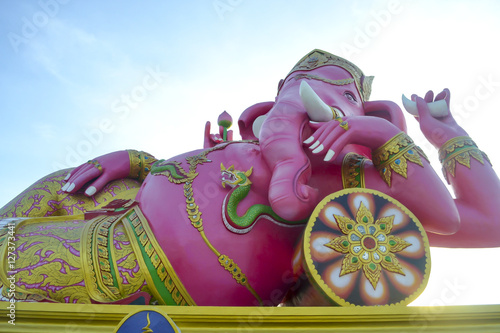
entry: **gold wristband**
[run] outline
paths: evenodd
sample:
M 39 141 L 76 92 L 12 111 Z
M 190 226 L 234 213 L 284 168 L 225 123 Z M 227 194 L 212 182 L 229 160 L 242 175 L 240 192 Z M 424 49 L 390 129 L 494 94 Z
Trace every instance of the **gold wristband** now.
M 383 180 L 391 187 L 391 176 L 393 171 L 407 179 L 407 162 L 409 161 L 422 166 L 421 156 L 428 161 L 428 160 L 425 154 L 419 147 L 415 145 L 410 137 L 402 132 L 392 138 L 382 146 L 372 152 L 372 157 L 375 168 L 378 170 Z
M 151 170 L 151 166 L 157 161 L 152 155 L 145 152 L 133 150 L 127 150 L 129 155 L 130 165 L 130 171 L 128 177 L 142 181 L 144 180 Z
M 343 188 L 365 188 L 364 162 L 368 159 L 361 155 L 351 152 L 346 154 L 343 160 L 341 170 L 342 170 L 342 174 Z
M 444 177 L 448 180 L 448 173 L 455 177 L 456 163 L 463 165 L 470 169 L 471 165 L 470 166 L 471 157 L 483 164 L 485 159 L 491 165 L 490 161 L 486 154 L 480 150 L 471 138 L 467 136 L 460 136 L 451 139 L 444 143 L 442 147 L 439 150 L 439 159 L 442 164 L 442 169 Z

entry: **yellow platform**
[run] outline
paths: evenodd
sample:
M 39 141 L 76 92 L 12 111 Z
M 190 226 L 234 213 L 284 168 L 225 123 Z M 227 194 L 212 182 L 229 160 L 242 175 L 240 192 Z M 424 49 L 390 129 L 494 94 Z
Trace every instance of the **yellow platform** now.
M 149 309 L 160 309 L 174 321 L 183 333 L 196 332 L 369 332 L 500 332 L 500 305 L 449 306 L 445 307 L 413 307 L 401 306 L 379 307 L 314 307 L 303 308 L 227 307 L 192 307 L 113 305 L 93 305 L 30 303 L 15 303 L 15 326 L 8 323 L 9 317 L 8 302 L 0 302 L 0 332 L 113 332 L 120 321 L 131 312 Z

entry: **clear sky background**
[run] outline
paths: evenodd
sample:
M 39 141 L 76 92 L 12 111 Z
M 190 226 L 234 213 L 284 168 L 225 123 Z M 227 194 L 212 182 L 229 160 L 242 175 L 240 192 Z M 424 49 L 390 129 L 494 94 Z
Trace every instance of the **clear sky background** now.
M 2 0 L 0 6 L 0 206 L 4 205 L 34 181 L 57 169 L 75 166 L 99 155 L 122 149 L 144 150 L 160 158 L 165 158 L 202 147 L 205 121 L 215 123 L 220 112 L 227 110 L 236 120 L 245 108 L 255 103 L 274 99 L 278 82 L 302 56 L 316 47 L 352 60 L 368 75 L 375 75 L 371 100 L 388 99 L 401 105 L 401 94 L 424 94 L 429 88 L 437 92 L 450 87 L 452 109 L 457 120 L 488 155 L 495 166 L 500 166 L 498 111 L 500 103 L 500 74 L 498 38 L 500 31 L 500 1 L 471 1 L 325 1 L 204 0 L 190 1 L 129 1 L 63 0 L 15 1 Z M 433 249 L 431 282 L 425 292 L 414 304 L 419 305 L 500 304 L 500 286 L 498 282 L 499 249 L 475 250 Z M 428 154 L 439 173 L 440 166 L 433 149 L 420 134 L 414 120 L 408 117 L 409 133 Z

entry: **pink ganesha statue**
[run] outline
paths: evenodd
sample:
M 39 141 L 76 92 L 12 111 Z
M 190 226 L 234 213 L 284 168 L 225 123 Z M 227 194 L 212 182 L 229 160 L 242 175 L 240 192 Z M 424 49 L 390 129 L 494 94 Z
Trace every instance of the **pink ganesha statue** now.
M 454 199 L 432 168 L 424 153 L 406 133 L 405 119 L 400 108 L 391 101 L 369 101 L 373 77 L 365 76 L 359 68 L 347 60 L 320 50 L 313 50 L 299 61 L 280 84 L 275 102 L 258 103 L 244 111 L 238 121 L 242 141 L 232 141 L 231 118 L 225 112 L 219 119 L 219 134 L 210 134 L 210 122 L 206 127 L 204 148 L 165 160 L 140 151 L 124 150 L 100 156 L 74 169 L 63 170 L 42 178 L 0 210 L 2 227 L 0 237 L 1 264 L 0 277 L 3 299 L 44 302 L 236 306 L 263 305 L 405 305 L 417 297 L 426 285 L 430 268 L 429 245 L 445 247 L 500 247 L 500 183 L 487 157 L 453 118 L 449 110 L 450 92 L 446 89 L 436 96 L 430 91 L 422 98 L 415 95 L 403 101 L 405 107 L 418 121 L 423 134 L 438 150 L 445 177 L 456 193 Z

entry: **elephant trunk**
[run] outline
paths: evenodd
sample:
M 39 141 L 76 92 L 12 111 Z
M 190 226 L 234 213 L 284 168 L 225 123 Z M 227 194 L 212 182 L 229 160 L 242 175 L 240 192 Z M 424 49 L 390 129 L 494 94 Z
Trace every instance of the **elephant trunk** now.
M 308 119 L 303 107 L 299 102 L 290 100 L 279 100 L 272 109 L 268 118 L 263 125 L 260 134 L 260 143 L 265 160 L 272 170 L 272 176 L 269 187 L 269 199 L 272 209 L 281 217 L 290 221 L 295 221 L 307 218 L 317 204 L 318 192 L 307 184 L 311 174 L 311 164 L 302 147 L 302 131 Z

